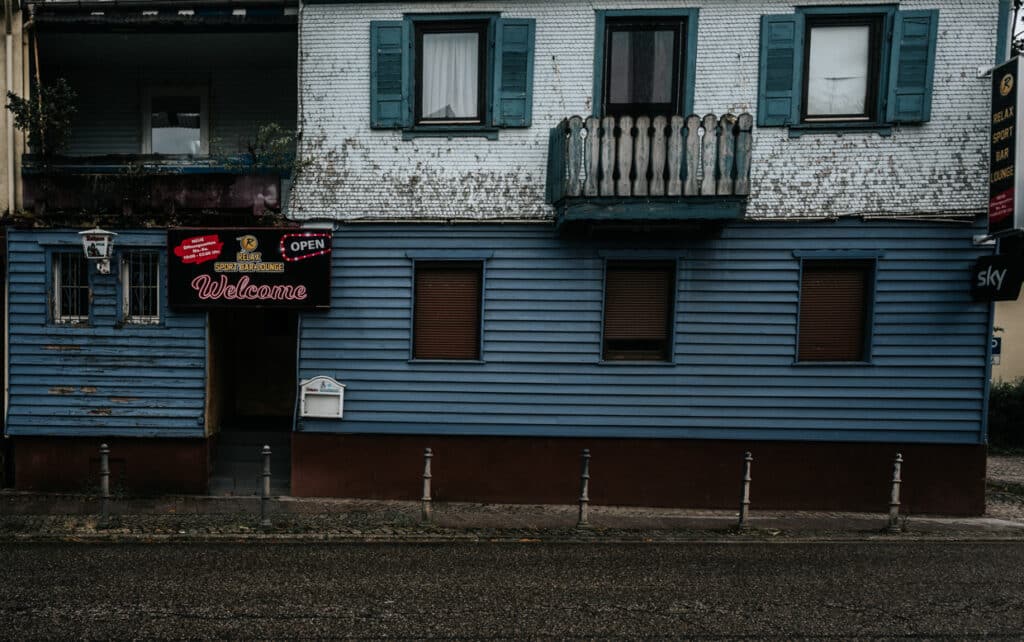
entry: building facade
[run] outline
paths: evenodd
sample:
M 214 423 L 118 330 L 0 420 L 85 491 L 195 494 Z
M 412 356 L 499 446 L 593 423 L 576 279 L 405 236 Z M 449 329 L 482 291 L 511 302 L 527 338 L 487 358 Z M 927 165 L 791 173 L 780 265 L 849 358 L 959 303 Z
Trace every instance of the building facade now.
M 905 503 L 912 512 L 980 513 L 984 507 L 985 424 L 992 306 L 970 299 L 969 267 L 993 248 L 977 245 L 987 204 L 989 82 L 1005 3 L 940 0 L 882 3 L 748 1 L 464 2 L 305 2 L 296 8 L 298 171 L 288 198 L 287 218 L 307 233 L 332 234 L 329 308 L 297 311 L 167 309 L 156 327 L 125 327 L 118 282 L 89 272 L 90 311 L 84 321 L 64 328 L 39 290 L 49 284 L 73 231 L 9 230 L 10 434 L 23 487 L 67 484 L 53 473 L 69 439 L 86 449 L 115 436 L 127 457 L 126 484 L 203 492 L 218 485 L 214 451 L 249 447 L 245 436 L 284 435 L 291 494 L 418 498 L 424 448 L 433 449 L 435 498 L 445 500 L 572 502 L 577 497 L 581 449 L 591 452 L 591 500 L 598 503 L 720 507 L 734 505 L 743 454 L 754 453 L 758 506 L 873 510 L 885 506 L 892 458 L 904 454 Z M 256 91 L 216 118 L 214 90 L 199 118 L 213 129 L 256 103 L 283 119 L 283 91 Z M 306 407 L 303 384 L 319 377 L 343 384 L 344 411 L 331 419 Z M 159 228 L 123 230 L 116 247 L 155 248 L 158 268 L 174 261 Z M 241 51 L 225 35 L 201 40 L 219 64 Z M 83 154 L 98 153 L 83 126 L 76 141 Z M 191 166 L 209 156 L 211 144 L 184 155 Z M 192 224 L 218 229 L 231 219 L 201 217 Z M 166 462 L 142 475 L 147 457 Z M 157 279 L 157 292 L 177 286 Z

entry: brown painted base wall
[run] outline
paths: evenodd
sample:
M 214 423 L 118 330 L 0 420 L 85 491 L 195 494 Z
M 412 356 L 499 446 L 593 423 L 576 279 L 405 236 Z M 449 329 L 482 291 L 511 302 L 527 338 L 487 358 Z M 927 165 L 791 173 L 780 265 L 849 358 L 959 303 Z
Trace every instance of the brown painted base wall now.
M 111 490 L 133 494 L 176 493 L 206 493 L 210 471 L 210 448 L 207 439 L 148 439 L 106 438 L 16 437 L 12 439 L 15 461 L 15 488 L 19 490 L 48 491 L 82 491 L 99 486 L 99 449 L 101 442 L 110 446 Z
M 590 494 L 592 504 L 664 506 L 698 508 L 736 508 L 739 500 L 742 459 L 745 450 L 753 452 L 752 508 L 887 511 L 893 458 L 898 451 L 904 455 L 901 512 L 974 515 L 984 513 L 986 447 L 976 445 L 883 444 L 799 442 L 736 442 L 732 441 L 451 437 L 346 435 L 294 433 L 292 449 L 292 493 L 296 496 L 337 496 L 417 500 L 421 496 L 424 447 L 433 448 L 433 495 L 435 500 L 529 503 L 575 503 L 580 493 L 580 451 L 587 447 L 592 452 Z

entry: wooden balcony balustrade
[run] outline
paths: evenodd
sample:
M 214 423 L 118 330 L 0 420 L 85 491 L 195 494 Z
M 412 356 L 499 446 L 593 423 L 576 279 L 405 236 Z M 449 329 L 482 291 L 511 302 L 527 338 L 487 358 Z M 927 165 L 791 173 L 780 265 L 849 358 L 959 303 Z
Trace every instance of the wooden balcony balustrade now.
M 549 202 L 557 205 L 572 199 L 595 201 L 606 198 L 625 199 L 648 199 L 652 197 L 706 197 L 715 196 L 744 197 L 749 194 L 753 118 L 749 113 L 739 115 L 672 117 L 658 116 L 586 118 L 575 116 L 564 120 L 551 130 L 549 147 L 547 197 Z

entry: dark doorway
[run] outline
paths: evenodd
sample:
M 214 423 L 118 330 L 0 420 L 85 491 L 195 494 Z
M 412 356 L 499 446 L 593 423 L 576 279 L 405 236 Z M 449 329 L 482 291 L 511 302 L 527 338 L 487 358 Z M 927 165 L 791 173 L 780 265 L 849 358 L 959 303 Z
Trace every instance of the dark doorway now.
M 210 485 L 211 493 L 245 495 L 258 493 L 261 468 L 260 451 L 265 444 L 272 448 L 272 489 L 275 494 L 286 494 L 290 485 L 290 441 L 296 391 L 296 361 L 298 312 L 270 309 L 228 309 L 209 312 L 208 387 L 207 420 L 215 437 L 214 473 Z

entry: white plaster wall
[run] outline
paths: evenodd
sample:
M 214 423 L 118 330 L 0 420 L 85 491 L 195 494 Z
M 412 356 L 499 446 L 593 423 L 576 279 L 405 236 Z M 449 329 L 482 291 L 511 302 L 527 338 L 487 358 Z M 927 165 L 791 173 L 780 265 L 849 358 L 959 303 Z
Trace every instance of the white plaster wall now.
M 313 162 L 293 191 L 291 213 L 294 218 L 467 220 L 548 219 L 553 211 L 544 202 L 548 130 L 566 116 L 591 114 L 595 9 L 689 7 L 700 8 L 695 101 L 696 113 L 756 112 L 760 15 L 792 12 L 795 4 L 780 0 L 655 0 L 604 2 L 521 0 L 514 2 L 428 2 L 304 5 L 300 17 L 300 117 L 304 154 Z M 998 0 L 910 0 L 899 3 L 899 9 L 940 9 L 931 123 L 894 128 L 891 138 L 872 133 L 821 133 L 790 140 L 786 128 L 755 128 L 748 217 L 824 217 L 848 215 L 964 215 L 981 213 L 987 206 L 989 78 L 977 78 L 977 69 L 994 63 Z M 402 140 L 400 132 L 369 128 L 369 21 L 400 19 L 403 13 L 495 11 L 506 17 L 535 17 L 536 35 L 532 128 L 501 130 L 498 141 L 471 138 Z M 815 0 L 814 5 L 844 5 L 852 2 Z

